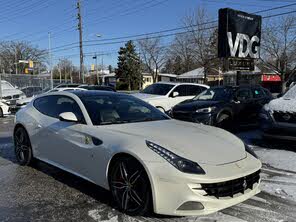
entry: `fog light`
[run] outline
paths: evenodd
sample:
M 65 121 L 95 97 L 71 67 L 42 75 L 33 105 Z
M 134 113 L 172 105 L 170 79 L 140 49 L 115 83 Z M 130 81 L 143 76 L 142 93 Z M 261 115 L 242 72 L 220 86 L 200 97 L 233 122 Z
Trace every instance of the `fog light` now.
M 196 202 L 190 201 L 188 202 L 186 202 L 181 205 L 177 210 L 184 211 L 200 210 L 203 210 L 204 208 L 204 207 L 200 202 Z

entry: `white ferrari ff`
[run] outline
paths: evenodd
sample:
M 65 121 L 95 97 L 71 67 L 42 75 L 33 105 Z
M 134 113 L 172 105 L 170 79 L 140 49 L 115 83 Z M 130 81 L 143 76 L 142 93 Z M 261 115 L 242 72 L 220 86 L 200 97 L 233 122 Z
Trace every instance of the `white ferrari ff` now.
M 155 213 L 169 215 L 200 215 L 212 213 L 246 200 L 259 192 L 260 173 L 261 163 L 254 152 L 235 136 L 221 129 L 208 126 L 173 120 L 152 106 L 132 96 L 118 93 L 98 91 L 75 91 L 51 93 L 38 97 L 16 114 L 14 133 L 15 151 L 17 159 L 21 165 L 29 165 L 36 159 L 43 161 L 81 177 L 111 191 L 112 195 L 120 210 L 131 215 L 141 215 L 153 209 Z

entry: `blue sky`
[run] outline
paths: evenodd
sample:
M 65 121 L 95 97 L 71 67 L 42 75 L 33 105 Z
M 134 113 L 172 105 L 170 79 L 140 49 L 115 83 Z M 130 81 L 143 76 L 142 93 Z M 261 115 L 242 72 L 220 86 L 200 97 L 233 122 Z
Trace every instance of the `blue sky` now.
M 182 20 L 184 16 L 191 13 L 199 7 L 203 7 L 208 11 L 209 15 L 213 20 L 217 19 L 218 8 L 229 7 L 250 12 L 254 12 L 260 10 L 283 5 L 293 2 L 292 0 L 208 0 L 82 0 L 82 5 L 84 36 L 84 40 L 97 40 L 96 34 L 102 35 L 101 40 L 111 38 L 153 32 L 182 26 Z M 75 28 L 77 24 L 76 15 L 76 0 L 10 0 L 8 1 L 0 0 L 1 6 L 0 25 L 2 30 L 0 37 L 3 40 L 25 40 L 44 49 L 48 49 L 48 32 L 51 32 L 52 38 L 52 49 L 67 44 L 78 42 L 78 32 Z M 117 58 L 116 52 L 122 44 L 102 45 L 83 47 L 86 54 L 85 63 L 88 67 L 93 62 L 92 57 L 89 53 L 96 52 L 103 52 L 109 54 L 104 56 L 104 64 L 116 66 Z M 65 57 L 70 59 L 77 65 L 79 61 L 79 52 L 78 48 L 73 48 L 69 50 L 56 51 L 53 49 L 54 63 L 58 62 L 58 59 Z M 296 8 L 294 5 L 294 8 L 280 9 L 282 10 L 269 13 L 277 13 Z M 170 39 L 163 38 L 163 43 L 168 42 Z

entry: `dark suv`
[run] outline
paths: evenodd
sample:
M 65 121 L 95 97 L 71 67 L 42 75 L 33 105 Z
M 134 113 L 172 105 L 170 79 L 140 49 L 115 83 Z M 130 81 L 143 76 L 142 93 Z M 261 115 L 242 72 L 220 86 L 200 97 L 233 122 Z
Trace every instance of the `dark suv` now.
M 252 123 L 257 123 L 258 116 L 264 104 L 268 103 L 273 97 L 269 91 L 260 86 L 255 86 L 245 85 L 243 86 L 235 86 L 213 87 L 203 92 L 191 100 L 187 100 L 173 107 L 170 114 L 173 118 L 186 121 L 194 122 L 217 126 L 223 128 L 228 128 L 233 125 L 249 125 Z

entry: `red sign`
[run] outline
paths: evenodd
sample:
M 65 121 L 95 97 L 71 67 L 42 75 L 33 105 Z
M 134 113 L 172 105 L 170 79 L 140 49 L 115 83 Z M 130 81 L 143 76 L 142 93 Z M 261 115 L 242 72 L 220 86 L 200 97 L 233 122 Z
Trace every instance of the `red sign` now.
M 281 77 L 280 76 L 275 74 L 271 75 L 267 75 L 266 74 L 262 75 L 262 82 L 279 82 L 281 81 Z

